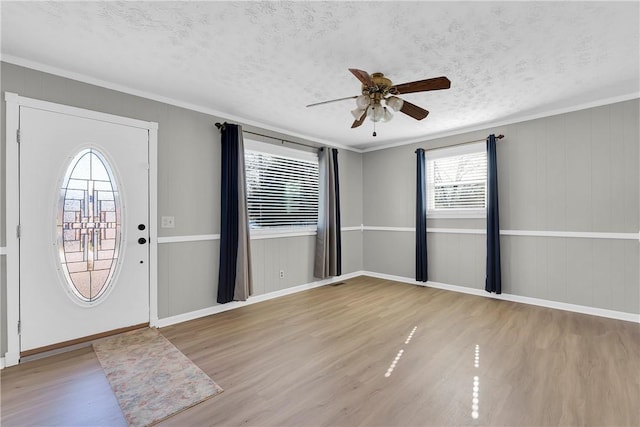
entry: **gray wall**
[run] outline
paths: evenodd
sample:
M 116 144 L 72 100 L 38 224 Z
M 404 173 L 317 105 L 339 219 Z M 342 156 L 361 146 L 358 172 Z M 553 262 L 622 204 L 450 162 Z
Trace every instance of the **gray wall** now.
M 635 100 L 389 149 L 361 154 L 340 150 L 342 227 L 367 226 L 414 227 L 415 149 L 420 146 L 429 149 L 486 137 L 490 133 L 504 133 L 507 137 L 498 143 L 501 229 L 506 230 L 570 231 L 638 233 L 640 218 L 639 100 Z M 1 91 L 16 92 L 20 95 L 159 123 L 158 172 L 158 216 L 175 216 L 175 229 L 158 229 L 160 237 L 219 234 L 219 133 L 213 124 L 221 118 L 8 64 L 1 63 Z M 638 240 L 544 237 L 502 236 L 503 291 L 507 293 L 640 314 L 640 257 Z M 159 244 L 159 317 L 164 318 L 216 305 L 218 240 Z M 263 294 L 313 281 L 313 236 L 251 240 L 256 294 Z M 347 231 L 343 233 L 343 273 L 365 270 L 411 278 L 414 274 L 414 235 L 413 231 Z M 484 281 L 484 235 L 471 234 L 428 233 L 430 281 L 482 289 Z M 6 246 L 4 99 L 0 104 L 1 134 L 0 163 L 0 246 Z M 429 219 L 428 228 L 484 229 L 483 219 Z M 6 325 L 6 258 L 0 255 L 0 323 Z M 306 141 L 245 125 L 245 129 L 301 142 Z M 0 327 L 0 352 L 6 352 L 6 326 Z M 285 270 L 285 279 L 277 277 L 280 270 Z
M 0 155 L 0 246 L 6 246 L 4 217 L 5 213 L 5 138 L 4 91 L 14 92 L 24 96 L 158 123 L 158 224 L 161 216 L 175 216 L 175 229 L 158 229 L 159 237 L 214 234 L 219 234 L 220 136 L 213 123 L 224 120 L 217 117 L 5 63 L 1 63 L 1 80 L 2 100 L 0 110 L 2 121 L 2 141 Z M 163 243 L 158 245 L 159 317 L 164 318 L 216 305 L 219 240 L 179 243 Z M 262 294 L 315 281 L 312 274 L 313 268 L 314 236 L 293 237 L 252 240 L 255 293 Z M 339 150 L 343 227 L 362 225 L 362 154 Z M 344 232 L 343 252 L 343 274 L 362 270 L 362 232 Z M 0 351 L 3 355 L 6 350 L 6 280 L 5 257 L 0 255 L 1 334 Z M 244 125 L 244 129 L 309 144 L 308 141 Z M 285 270 L 285 279 L 279 279 L 278 270 Z
M 180 243 L 166 243 L 159 245 L 159 317 L 163 318 L 217 305 L 216 294 L 211 292 L 212 286 L 212 276 L 217 283 L 218 270 L 219 240 L 208 241 Z M 318 280 L 313 275 L 315 236 L 298 236 L 263 239 L 252 239 L 251 243 L 254 295 L 259 295 L 288 288 Z M 362 154 L 340 150 L 339 157 L 339 166 L 341 190 L 342 227 L 360 226 L 362 222 Z M 362 270 L 363 264 L 362 235 L 361 231 L 344 231 L 343 236 L 343 274 Z M 218 218 L 212 231 L 177 232 L 170 228 L 171 235 L 206 234 L 219 234 Z M 182 221 L 183 211 L 180 215 L 176 214 L 176 229 Z M 218 184 L 216 186 L 215 204 L 219 199 Z M 282 269 L 286 276 L 280 280 L 279 273 Z M 187 279 L 189 282 L 187 291 L 183 286 Z M 166 211 L 165 215 L 173 215 L 172 211 Z M 215 211 L 216 219 L 220 213 Z M 162 189 L 162 181 L 158 187 Z
M 430 149 L 483 138 L 492 133 L 506 135 L 498 144 L 500 230 L 636 233 L 640 230 L 640 166 L 639 103 L 638 99 L 628 101 L 405 146 L 364 153 L 364 226 L 415 227 L 415 148 Z M 555 237 L 501 236 L 504 293 L 640 314 L 639 241 L 630 240 Z M 480 289 L 484 289 L 485 235 L 473 234 L 428 233 L 429 277 L 431 281 Z M 405 231 L 364 231 L 364 270 L 412 278 L 414 274 L 414 233 Z M 485 229 L 485 219 L 428 219 L 428 228 L 460 228 Z

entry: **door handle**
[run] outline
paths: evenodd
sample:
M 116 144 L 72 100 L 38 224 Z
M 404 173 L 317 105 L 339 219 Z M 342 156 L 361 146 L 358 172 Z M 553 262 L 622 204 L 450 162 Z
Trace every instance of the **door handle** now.
M 142 245 L 145 244 L 146 244 L 147 240 L 146 239 L 141 237 L 141 238 L 138 239 L 138 243 Z

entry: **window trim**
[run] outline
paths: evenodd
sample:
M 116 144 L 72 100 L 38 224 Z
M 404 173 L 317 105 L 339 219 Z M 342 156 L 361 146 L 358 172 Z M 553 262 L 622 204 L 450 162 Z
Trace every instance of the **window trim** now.
M 485 208 L 481 209 L 476 208 L 464 209 L 433 209 L 429 208 L 430 202 L 432 195 L 432 188 L 429 181 L 429 165 L 430 161 L 439 159 L 483 152 L 486 154 L 486 143 L 484 141 L 480 142 L 446 147 L 437 148 L 425 151 L 426 173 L 425 180 L 428 193 L 427 214 L 427 218 L 440 219 L 455 218 L 462 219 L 475 218 L 482 219 L 486 218 L 486 183 L 485 186 Z
M 305 151 L 278 145 L 245 138 L 244 141 L 244 151 L 251 151 L 263 153 L 300 160 L 307 161 L 318 162 L 318 156 L 316 152 Z
M 248 151 L 283 157 L 296 160 L 318 163 L 318 155 L 316 151 L 305 151 L 266 142 L 246 138 L 243 140 L 245 153 Z M 298 226 L 292 225 L 288 225 L 253 228 L 249 227 L 252 238 L 257 238 L 257 239 L 273 237 L 292 237 L 310 235 L 317 235 L 317 221 L 315 225 L 302 225 Z M 246 172 L 246 161 L 245 163 L 245 174 Z

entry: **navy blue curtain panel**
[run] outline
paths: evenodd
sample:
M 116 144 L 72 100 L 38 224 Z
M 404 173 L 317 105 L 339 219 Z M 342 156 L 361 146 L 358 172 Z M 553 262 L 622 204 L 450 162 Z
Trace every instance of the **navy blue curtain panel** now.
M 238 125 L 226 123 L 220 127 L 221 131 L 221 208 L 219 273 L 217 303 L 225 303 L 235 300 L 245 300 L 252 292 L 249 239 L 244 171 L 244 152 L 242 134 L 242 128 Z
M 500 249 L 499 207 L 498 200 L 498 178 L 496 148 L 496 137 L 492 133 L 487 139 L 487 211 L 486 226 L 487 224 L 486 236 L 487 240 L 486 245 L 486 272 L 485 291 L 490 292 L 501 293 L 501 272 Z
M 427 246 L 427 237 L 426 230 L 427 226 L 426 189 L 425 153 L 424 149 L 420 148 L 416 150 L 417 159 L 416 188 L 416 268 L 416 281 L 420 281 L 424 282 L 428 281 Z
M 334 185 L 335 191 L 334 197 L 335 209 L 335 216 L 336 240 L 335 244 L 336 248 L 336 275 L 340 277 L 341 273 L 341 224 L 340 201 L 339 180 L 338 157 L 338 150 L 334 148 L 331 151 L 333 162 Z
M 238 236 L 238 197 L 237 186 L 238 172 L 237 168 L 238 162 L 238 125 L 225 124 L 221 131 L 221 218 L 220 241 L 220 260 L 217 303 L 226 303 L 233 300 L 234 286 L 235 282 Z

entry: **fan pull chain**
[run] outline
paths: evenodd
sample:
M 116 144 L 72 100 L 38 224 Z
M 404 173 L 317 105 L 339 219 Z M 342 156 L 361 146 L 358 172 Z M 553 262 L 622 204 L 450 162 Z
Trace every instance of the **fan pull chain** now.
M 371 136 L 375 137 L 377 136 L 376 129 L 375 131 L 376 123 L 374 120 L 373 125 L 374 129 L 373 131 L 373 135 Z

